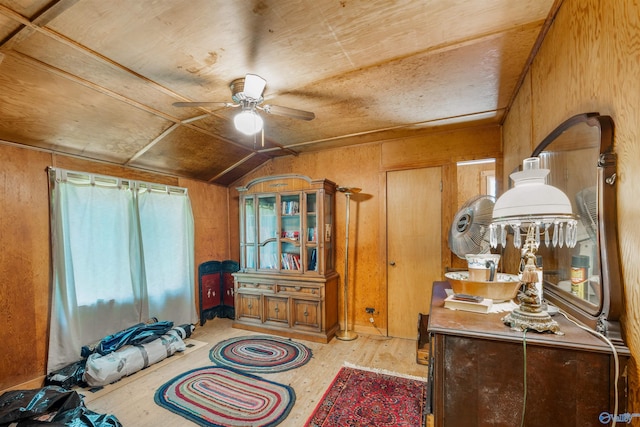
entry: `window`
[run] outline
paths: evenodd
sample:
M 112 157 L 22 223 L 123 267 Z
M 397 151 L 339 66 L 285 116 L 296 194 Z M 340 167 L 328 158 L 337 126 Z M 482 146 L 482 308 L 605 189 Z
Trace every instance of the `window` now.
M 51 209 L 53 280 L 53 294 L 50 335 L 48 373 L 80 359 L 81 347 L 152 317 L 180 324 L 196 322 L 194 281 L 193 238 L 193 220 L 190 203 L 186 189 L 162 186 L 51 168 L 49 172 Z

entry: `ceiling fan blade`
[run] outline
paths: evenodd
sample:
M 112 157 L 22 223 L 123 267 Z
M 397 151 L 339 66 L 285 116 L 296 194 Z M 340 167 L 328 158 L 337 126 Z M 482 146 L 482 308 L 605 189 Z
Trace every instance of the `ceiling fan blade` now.
M 220 106 L 232 107 L 236 105 L 226 102 L 176 102 L 172 104 L 172 105 L 176 107 L 206 107 Z
M 259 76 L 254 74 L 246 74 L 244 82 L 244 86 L 243 91 L 246 97 L 251 99 L 256 100 L 260 99 L 266 85 L 266 80 Z
M 286 107 L 274 105 L 265 105 L 260 108 L 270 114 L 285 116 L 308 121 L 315 119 L 315 114 L 312 112 Z

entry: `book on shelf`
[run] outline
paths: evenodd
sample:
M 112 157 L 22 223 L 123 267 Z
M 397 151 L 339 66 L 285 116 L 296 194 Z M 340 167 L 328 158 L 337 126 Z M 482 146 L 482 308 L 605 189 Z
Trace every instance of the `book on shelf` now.
M 310 242 L 316 242 L 317 240 L 317 229 L 314 227 L 309 227 L 307 231 L 307 240 Z
M 309 272 L 310 271 L 317 271 L 317 251 L 314 247 L 311 252 L 310 259 L 308 267 Z
M 285 270 L 301 270 L 300 257 L 298 254 L 288 253 L 282 253 L 281 257 L 282 259 L 282 268 Z
M 488 313 L 493 305 L 493 301 L 486 298 L 479 302 L 468 301 L 455 299 L 455 295 L 449 295 L 444 301 L 444 307 L 449 309 L 458 310 L 481 313 Z
M 282 204 L 282 214 L 285 215 L 291 215 L 298 214 L 299 212 L 299 202 L 297 201 L 283 201 Z
M 288 231 L 282 230 L 281 233 L 281 238 L 286 238 L 297 241 L 299 238 L 300 232 L 298 231 Z

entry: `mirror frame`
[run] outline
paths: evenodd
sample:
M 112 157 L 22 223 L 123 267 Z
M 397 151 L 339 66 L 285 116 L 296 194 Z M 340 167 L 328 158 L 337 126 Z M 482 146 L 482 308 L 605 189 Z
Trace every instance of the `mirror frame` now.
M 613 150 L 614 124 L 611 116 L 603 116 L 598 113 L 586 113 L 571 117 L 556 128 L 536 147 L 531 155 L 536 157 L 546 149 L 551 148 L 553 143 L 563 132 L 576 125 L 583 124 L 600 129 L 600 150 L 596 168 L 598 224 L 597 241 L 600 260 L 600 279 L 602 294 L 599 308 L 596 313 L 581 304 L 576 297 L 547 281 L 544 284 L 544 297 L 580 323 L 604 334 L 615 344 L 624 345 L 619 321 L 623 311 L 623 286 L 619 253 L 617 221 L 616 169 L 617 157 Z

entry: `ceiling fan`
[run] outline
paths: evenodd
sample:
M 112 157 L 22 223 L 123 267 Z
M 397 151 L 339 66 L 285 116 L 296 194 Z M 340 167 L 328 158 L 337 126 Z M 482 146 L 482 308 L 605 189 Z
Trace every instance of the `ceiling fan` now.
M 233 103 L 225 102 L 176 102 L 172 104 L 177 107 L 205 107 L 217 105 L 221 105 L 232 108 L 241 108 L 241 112 L 234 117 L 234 124 L 237 130 L 247 135 L 252 135 L 262 130 L 263 125 L 263 121 L 256 109 L 267 113 L 284 116 L 307 121 L 315 119 L 315 113 L 292 108 L 274 105 L 261 105 L 264 100 L 263 96 L 263 92 L 266 85 L 266 80 L 259 76 L 254 74 L 246 74 L 245 77 L 236 79 L 231 82 L 229 86 L 231 90 Z

